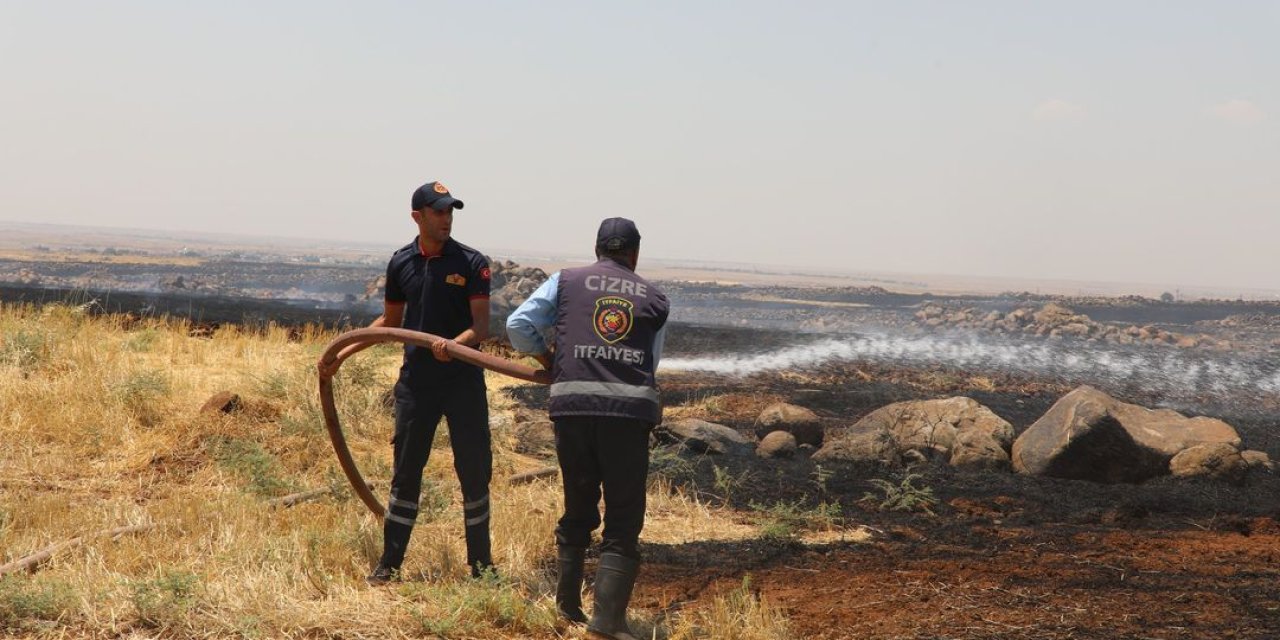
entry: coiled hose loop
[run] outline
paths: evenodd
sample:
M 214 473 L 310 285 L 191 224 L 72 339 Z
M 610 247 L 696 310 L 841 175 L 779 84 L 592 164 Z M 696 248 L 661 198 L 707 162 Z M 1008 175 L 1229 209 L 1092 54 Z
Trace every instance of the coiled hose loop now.
M 351 454 L 339 421 L 334 400 L 332 377 L 320 376 L 319 391 L 327 431 L 342 469 L 353 489 L 373 514 L 381 519 L 385 516 L 385 507 L 373 494 L 360 473 Z M 370 345 L 385 342 L 400 342 L 429 348 L 442 338 L 431 334 L 398 328 L 376 327 L 352 330 L 341 334 L 328 345 L 321 358 L 321 362 L 336 362 L 341 366 L 338 355 L 346 347 L 358 344 Z M 482 368 L 519 379 L 542 384 L 551 384 L 550 372 L 530 367 L 449 341 L 446 350 L 451 357 Z

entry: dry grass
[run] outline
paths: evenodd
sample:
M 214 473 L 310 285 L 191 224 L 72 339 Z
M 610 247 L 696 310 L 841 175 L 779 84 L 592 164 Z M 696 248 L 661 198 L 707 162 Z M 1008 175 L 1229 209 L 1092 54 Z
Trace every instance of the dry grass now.
M 714 598 L 709 607 L 681 617 L 671 635 L 671 640 L 690 640 L 694 638 L 705 638 L 713 640 L 783 640 L 792 637 L 787 619 L 781 609 L 771 603 L 764 597 L 753 592 L 747 575 L 740 586 Z
M 0 578 L 0 633 L 28 637 L 229 638 L 578 637 L 554 620 L 552 598 L 553 526 L 561 505 L 557 483 L 544 481 L 510 488 L 503 478 L 544 464 L 510 451 L 511 402 L 497 390 L 515 381 L 490 377 L 495 451 L 493 538 L 501 578 L 475 582 L 466 577 L 460 497 L 443 428 L 427 472 L 424 506 L 405 565 L 408 581 L 391 589 L 368 589 L 362 580 L 381 549 L 381 527 L 347 491 L 325 437 L 312 365 L 333 334 L 310 328 L 292 339 L 284 328 L 222 329 L 211 337 L 193 337 L 183 321 L 91 317 L 75 306 L 0 306 L 0 565 L 58 542 L 123 525 L 155 523 L 155 530 L 117 539 L 95 538 L 57 555 L 34 573 Z M 387 346 L 366 351 L 343 367 L 336 384 L 339 407 L 354 455 L 368 479 L 385 490 L 390 471 L 391 415 L 380 402 L 399 365 L 399 349 Z M 671 542 L 760 536 L 758 527 L 669 487 L 654 486 L 645 539 Z M 692 609 L 653 631 L 655 637 L 784 637 L 785 619 L 749 594 L 715 601 L 709 610 Z M 244 396 L 246 410 L 230 415 L 200 415 L 197 410 L 206 398 L 224 389 Z M 289 491 L 338 486 L 333 496 L 273 511 L 264 503 Z M 635 611 L 640 627 L 656 618 L 652 612 Z

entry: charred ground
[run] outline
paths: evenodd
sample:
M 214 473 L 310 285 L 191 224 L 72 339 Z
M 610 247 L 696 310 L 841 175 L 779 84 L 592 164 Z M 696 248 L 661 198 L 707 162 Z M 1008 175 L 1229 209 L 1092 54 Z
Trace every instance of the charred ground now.
M 1253 474 L 1243 486 L 1163 479 L 1139 485 L 1109 485 L 990 472 L 961 472 L 944 465 L 925 464 L 906 470 L 846 463 L 816 463 L 803 455 L 789 461 L 709 455 L 677 458 L 657 448 L 653 471 L 701 493 L 706 500 L 730 505 L 749 520 L 794 516 L 796 523 L 871 531 L 871 542 L 802 543 L 788 533 L 750 541 L 646 546 L 647 565 L 638 596 L 640 606 L 672 611 L 740 587 L 746 577 L 753 589 L 785 605 L 803 638 L 1274 638 L 1280 629 L 1280 478 Z M 733 377 L 690 372 L 663 376 L 663 391 L 669 414 L 703 418 L 751 435 L 758 412 L 770 402 L 788 401 L 817 411 L 830 435 L 890 402 L 965 395 L 981 402 L 1022 432 L 1079 381 L 937 366 L 908 367 L 854 361 L 812 368 Z M 771 349 L 794 344 L 795 336 L 784 331 L 681 326 L 668 346 L 671 353 L 712 353 Z M 1249 445 L 1280 456 L 1277 414 L 1267 407 L 1234 406 L 1228 397 L 1216 402 Z M 929 489 L 938 502 L 928 510 L 895 511 L 882 508 L 884 490 L 877 480 Z M 512 392 L 530 409 L 545 409 L 545 389 L 519 388 Z M 1138 404 L 1154 398 L 1125 397 Z
M 775 534 L 750 541 L 649 545 L 635 605 L 671 613 L 744 585 L 784 606 L 802 638 L 1280 638 L 1280 479 L 1256 473 L 1242 486 L 1160 480 L 1140 485 L 1106 485 L 993 473 L 960 472 L 929 463 L 907 470 L 848 464 L 817 464 L 804 455 L 784 461 L 676 455 L 660 449 L 654 453 L 654 473 L 741 513 L 744 520 L 778 522 Z M 663 375 L 663 392 L 670 411 L 727 425 L 750 435 L 759 410 L 772 401 L 788 401 L 817 411 L 828 433 L 843 429 L 871 411 L 896 401 L 965 395 L 985 405 L 1022 432 L 1077 383 L 1098 384 L 1127 401 L 1152 406 L 1169 402 L 1168 393 L 1150 393 L 1134 381 L 1098 381 L 1063 376 L 852 359 L 818 366 L 737 376 L 692 372 Z M 938 296 L 896 294 L 878 289 L 797 290 L 675 284 L 670 291 L 683 310 L 669 334 L 668 357 L 768 351 L 823 340 L 822 330 L 871 326 L 908 328 L 916 306 Z M 86 286 L 61 289 L 12 284 L 0 287 L 4 302 L 79 301 L 95 313 L 180 315 L 206 326 L 224 323 L 363 325 L 374 315 L 368 309 L 304 301 L 256 300 L 192 292 L 120 292 Z M 1014 294 L 984 298 L 948 298 L 948 304 L 1003 310 L 1055 301 L 1102 321 L 1243 334 L 1242 347 L 1271 345 L 1280 305 L 1238 301 L 1186 303 L 1131 299 L 1067 299 Z M 1280 459 L 1280 413 L 1275 400 L 1194 393 L 1181 399 L 1181 410 L 1223 418 L 1236 427 L 1247 444 Z M 938 501 L 927 510 L 896 511 L 883 508 L 884 488 L 877 481 L 929 490 Z M 545 390 L 525 387 L 511 392 L 530 411 L 545 409 Z M 829 542 L 803 541 L 796 531 L 809 528 L 833 533 Z M 870 536 L 842 540 L 850 530 Z

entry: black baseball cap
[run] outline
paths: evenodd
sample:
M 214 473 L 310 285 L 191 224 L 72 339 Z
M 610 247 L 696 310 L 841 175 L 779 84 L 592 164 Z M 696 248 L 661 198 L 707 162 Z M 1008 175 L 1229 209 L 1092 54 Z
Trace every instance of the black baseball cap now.
M 464 204 L 461 200 L 454 198 L 446 187 L 441 182 L 433 181 L 420 186 L 413 194 L 411 200 L 411 206 L 413 210 L 420 211 L 429 206 L 437 211 L 444 211 L 450 207 L 458 209 L 464 208 Z
M 638 248 L 641 237 L 633 221 L 619 217 L 604 219 L 600 225 L 597 235 L 596 248 L 615 251 Z

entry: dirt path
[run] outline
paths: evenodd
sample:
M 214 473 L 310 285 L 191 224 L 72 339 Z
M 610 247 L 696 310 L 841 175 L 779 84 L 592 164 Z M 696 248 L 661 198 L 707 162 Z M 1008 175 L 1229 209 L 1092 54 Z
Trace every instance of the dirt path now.
M 1070 527 L 1006 528 L 987 522 L 952 528 L 939 537 L 915 527 L 897 527 L 873 544 L 738 550 L 703 566 L 656 562 L 647 566 L 638 597 L 640 606 L 669 609 L 677 601 L 703 602 L 740 584 L 748 572 L 755 590 L 784 607 L 802 638 L 1076 638 L 1280 638 L 1280 526 L 1271 518 L 1233 523 L 1231 531 L 1162 531 Z

